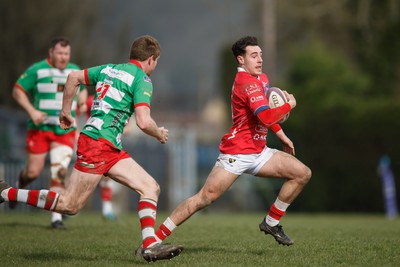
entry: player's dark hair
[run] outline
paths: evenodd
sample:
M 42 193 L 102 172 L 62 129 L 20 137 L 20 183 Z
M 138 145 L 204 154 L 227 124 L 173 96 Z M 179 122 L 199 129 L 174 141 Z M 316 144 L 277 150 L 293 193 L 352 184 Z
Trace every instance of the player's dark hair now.
M 63 37 L 57 37 L 53 38 L 50 45 L 52 45 L 49 47 L 54 49 L 57 44 L 59 44 L 63 47 L 69 46 L 70 45 L 70 41 L 67 38 Z
M 161 50 L 159 42 L 153 37 L 148 35 L 146 35 L 136 38 L 132 44 L 130 52 L 130 59 L 138 60 L 139 61 L 143 61 L 153 56 L 155 60 L 156 59 L 160 56 Z
M 247 36 L 245 37 L 244 37 L 235 42 L 232 46 L 232 51 L 235 58 L 236 60 L 239 55 L 242 56 L 246 53 L 246 50 L 245 50 L 247 46 L 258 46 L 258 41 L 256 37 L 251 36 Z

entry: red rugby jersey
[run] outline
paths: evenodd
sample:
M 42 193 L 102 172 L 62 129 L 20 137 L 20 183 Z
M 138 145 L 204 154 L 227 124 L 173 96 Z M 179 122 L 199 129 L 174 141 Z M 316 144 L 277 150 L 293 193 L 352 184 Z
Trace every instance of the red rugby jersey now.
M 266 96 L 266 91 L 269 86 L 269 78 L 263 73 L 257 78 L 249 74 L 241 68 L 239 68 L 235 78 L 232 90 L 231 101 L 232 116 L 233 124 L 229 132 L 223 136 L 219 147 L 221 152 L 225 154 L 247 154 L 260 153 L 266 145 L 266 140 L 268 128 L 259 121 L 257 114 L 263 110 L 270 108 Z

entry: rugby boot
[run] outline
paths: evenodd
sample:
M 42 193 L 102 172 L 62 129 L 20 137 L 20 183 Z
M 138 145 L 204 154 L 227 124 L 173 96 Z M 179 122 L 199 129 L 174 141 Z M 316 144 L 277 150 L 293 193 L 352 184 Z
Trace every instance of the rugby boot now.
M 143 248 L 139 247 L 135 252 L 136 257 L 142 257 L 148 262 L 154 262 L 158 260 L 162 260 L 171 259 L 177 256 L 182 252 L 183 248 L 182 246 L 178 245 L 179 246 L 171 245 L 165 245 L 160 243 L 151 247 L 145 248 Z
M 0 180 L 0 203 L 2 203 L 6 200 L 1 196 L 1 192 L 6 189 L 10 188 L 11 186 L 7 184 L 4 180 Z
M 290 237 L 285 234 L 283 230 L 281 225 L 279 224 L 273 227 L 268 225 L 264 219 L 263 220 L 259 225 L 260 231 L 263 231 L 266 235 L 268 234 L 272 235 L 279 244 L 290 246 L 290 245 L 294 244 L 294 242 Z

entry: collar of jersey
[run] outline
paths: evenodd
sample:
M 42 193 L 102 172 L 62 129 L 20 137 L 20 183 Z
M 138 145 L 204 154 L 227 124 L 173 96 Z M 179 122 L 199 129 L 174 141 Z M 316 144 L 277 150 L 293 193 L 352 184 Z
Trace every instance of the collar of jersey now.
M 238 67 L 237 70 L 239 72 L 246 72 L 247 74 L 247 72 L 244 68 Z M 258 76 L 255 78 L 260 79 L 260 77 Z
M 140 63 L 138 61 L 131 59 L 129 62 L 137 66 L 141 69 L 142 69 L 142 67 Z
M 52 67 L 54 68 L 55 67 L 52 62 L 50 58 L 48 56 L 47 61 L 47 63 Z

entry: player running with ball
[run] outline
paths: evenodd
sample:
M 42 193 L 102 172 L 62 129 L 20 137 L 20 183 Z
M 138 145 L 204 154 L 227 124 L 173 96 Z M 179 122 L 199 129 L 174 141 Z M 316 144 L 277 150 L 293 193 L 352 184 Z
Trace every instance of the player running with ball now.
M 159 228 L 156 232 L 157 237 L 162 240 L 169 236 L 176 227 L 180 225 L 198 211 L 206 207 L 218 199 L 223 193 L 227 191 L 230 187 L 242 173 L 247 173 L 264 178 L 270 177 L 286 179 L 275 201 L 272 205 L 268 213 L 259 225 L 260 230 L 267 234 L 271 234 L 279 244 L 291 245 L 295 242 L 285 234 L 279 222 L 289 206 L 300 193 L 311 177 L 311 170 L 300 161 L 294 157 L 295 151 L 292 141 L 287 137 L 277 122 L 279 121 L 297 105 L 294 96 L 285 92 L 288 102 L 280 107 L 270 109 L 266 95 L 266 90 L 269 86 L 269 79 L 262 71 L 262 51 L 256 38 L 248 36 L 240 39 L 232 47 L 232 51 L 239 65 L 232 91 L 232 111 L 233 125 L 230 131 L 223 136 L 220 146 L 220 154 L 203 187 L 198 193 L 180 203 L 177 207 Z M 268 129 L 274 131 L 283 144 L 284 152 L 266 147 L 266 141 Z

